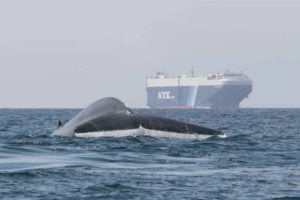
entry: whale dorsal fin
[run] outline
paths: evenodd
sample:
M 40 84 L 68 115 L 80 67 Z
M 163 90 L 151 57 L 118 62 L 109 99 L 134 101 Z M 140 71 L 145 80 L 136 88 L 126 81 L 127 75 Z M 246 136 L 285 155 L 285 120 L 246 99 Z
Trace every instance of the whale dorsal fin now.
M 60 119 L 58 122 L 58 128 L 62 127 L 63 125 Z

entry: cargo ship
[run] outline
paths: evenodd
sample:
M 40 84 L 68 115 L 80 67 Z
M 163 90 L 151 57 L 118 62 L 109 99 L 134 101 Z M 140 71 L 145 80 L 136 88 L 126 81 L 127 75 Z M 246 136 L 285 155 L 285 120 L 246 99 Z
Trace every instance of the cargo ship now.
M 207 75 L 196 76 L 193 71 L 187 75 L 174 76 L 161 72 L 155 74 L 147 78 L 147 106 L 150 108 L 238 108 L 243 100 L 248 97 L 252 90 L 252 81 L 248 76 L 243 73 L 234 73 L 227 71 L 224 73 L 211 73 Z

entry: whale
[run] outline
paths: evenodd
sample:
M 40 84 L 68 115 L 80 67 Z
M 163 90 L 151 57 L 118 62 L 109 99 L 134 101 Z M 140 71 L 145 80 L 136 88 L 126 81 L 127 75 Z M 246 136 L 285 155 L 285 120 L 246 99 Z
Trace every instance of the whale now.
M 222 136 L 225 134 L 220 131 L 198 125 L 158 116 L 145 114 L 139 114 L 134 112 L 121 101 L 119 99 L 112 97 L 106 97 L 93 103 L 84 109 L 68 122 L 64 124 L 60 121 L 57 129 L 52 134 L 52 136 L 64 136 L 71 137 L 80 134 L 82 137 L 86 134 L 104 132 L 122 131 L 141 129 L 179 134 L 199 134 L 209 136 Z

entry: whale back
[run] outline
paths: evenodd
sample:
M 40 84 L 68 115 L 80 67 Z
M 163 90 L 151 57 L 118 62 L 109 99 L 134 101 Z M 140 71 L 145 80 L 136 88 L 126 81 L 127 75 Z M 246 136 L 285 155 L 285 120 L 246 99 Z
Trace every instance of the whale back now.
M 79 113 L 71 120 L 67 123 L 56 130 L 54 131 L 52 135 L 73 136 L 75 131 L 76 127 L 82 124 L 109 113 L 127 113 L 133 114 L 133 113 L 124 103 L 117 99 L 112 97 L 108 97 L 99 100 L 93 103 Z
M 178 133 L 193 133 L 209 135 L 222 135 L 223 133 L 219 131 L 196 125 L 186 123 L 171 119 L 155 116 L 139 114 L 135 114 L 122 102 L 115 98 L 109 97 L 107 98 L 101 99 L 95 102 L 80 112 L 72 119 L 66 124 L 61 126 L 56 130 L 54 131 L 52 135 L 69 136 L 73 136 L 77 133 L 83 133 L 105 131 L 123 130 L 136 129 L 141 127 L 147 129 L 159 131 L 173 132 Z
M 101 99 L 93 103 L 79 113 L 74 119 L 81 120 L 90 120 L 102 115 L 113 112 L 117 112 L 119 113 L 124 112 L 124 113 L 128 112 L 132 113 L 132 112 L 124 103 L 117 99 L 112 97 L 108 97 L 108 98 Z

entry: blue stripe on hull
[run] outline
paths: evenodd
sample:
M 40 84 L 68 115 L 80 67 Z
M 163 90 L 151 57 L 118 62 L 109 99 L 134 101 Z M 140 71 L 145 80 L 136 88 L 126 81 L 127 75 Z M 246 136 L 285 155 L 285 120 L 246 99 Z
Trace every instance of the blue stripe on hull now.
M 239 107 L 239 105 L 244 99 L 248 97 L 252 90 L 252 86 L 248 85 L 230 85 L 226 86 L 226 85 L 221 88 L 215 88 L 213 93 L 205 99 L 201 98 L 198 98 L 195 105 L 197 107 L 221 107 L 219 108 L 226 107 Z M 200 90 L 198 94 L 202 93 Z
M 195 107 L 238 107 L 241 101 L 245 98 L 251 93 L 252 89 L 252 85 L 225 85 L 223 86 L 197 86 L 175 87 L 153 87 L 147 88 L 148 97 L 147 100 L 147 105 L 151 108 L 165 108 L 188 107 L 188 108 Z

